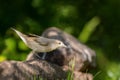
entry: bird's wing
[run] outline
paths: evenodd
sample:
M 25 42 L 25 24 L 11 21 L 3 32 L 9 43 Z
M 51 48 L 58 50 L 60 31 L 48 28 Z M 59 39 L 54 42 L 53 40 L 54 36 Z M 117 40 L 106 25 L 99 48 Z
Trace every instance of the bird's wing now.
M 30 37 L 34 39 L 33 40 L 37 43 L 42 46 L 48 46 L 49 40 L 46 38 L 42 37 L 38 35 L 32 34 L 30 34 L 26 35 Z
M 46 38 L 40 37 L 40 36 L 36 38 L 34 38 L 34 42 L 35 40 L 39 45 L 44 46 L 48 46 L 49 42 L 50 41 Z
M 26 36 L 30 37 L 41 37 L 39 35 L 31 34 L 31 33 Z

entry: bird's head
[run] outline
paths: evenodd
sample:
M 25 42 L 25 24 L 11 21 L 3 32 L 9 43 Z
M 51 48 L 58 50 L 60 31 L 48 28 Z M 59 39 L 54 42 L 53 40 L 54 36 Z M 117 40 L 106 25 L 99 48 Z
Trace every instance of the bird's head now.
M 67 48 L 67 47 L 62 41 L 58 40 L 56 40 L 55 43 L 58 47 L 63 47 Z

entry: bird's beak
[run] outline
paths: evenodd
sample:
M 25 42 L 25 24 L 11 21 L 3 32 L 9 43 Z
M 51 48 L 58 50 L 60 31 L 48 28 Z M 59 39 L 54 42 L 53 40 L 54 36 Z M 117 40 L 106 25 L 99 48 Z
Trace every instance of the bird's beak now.
M 68 47 L 64 44 L 63 43 L 63 47 L 67 48 Z

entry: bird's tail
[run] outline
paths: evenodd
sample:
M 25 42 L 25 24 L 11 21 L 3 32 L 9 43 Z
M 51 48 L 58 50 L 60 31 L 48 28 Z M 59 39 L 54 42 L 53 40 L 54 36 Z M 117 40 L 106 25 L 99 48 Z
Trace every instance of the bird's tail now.
M 27 44 L 27 36 L 19 31 L 13 28 L 11 28 L 12 30 L 16 32 L 21 39 L 22 39 L 25 44 Z

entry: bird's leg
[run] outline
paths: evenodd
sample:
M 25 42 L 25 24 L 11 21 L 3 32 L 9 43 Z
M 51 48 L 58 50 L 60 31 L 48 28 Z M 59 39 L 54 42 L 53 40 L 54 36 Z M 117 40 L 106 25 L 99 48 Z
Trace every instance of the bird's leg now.
M 37 53 L 34 49 L 33 52 L 37 58 L 38 57 L 40 60 L 41 58 Z
M 45 59 L 47 53 L 45 51 L 42 57 L 42 59 Z

